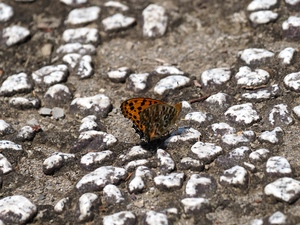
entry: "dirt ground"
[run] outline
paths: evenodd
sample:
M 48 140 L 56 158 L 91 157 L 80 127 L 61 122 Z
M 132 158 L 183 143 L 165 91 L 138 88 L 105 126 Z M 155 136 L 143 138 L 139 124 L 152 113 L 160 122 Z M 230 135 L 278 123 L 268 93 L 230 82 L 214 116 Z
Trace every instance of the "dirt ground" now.
M 250 1 L 191 0 L 147 1 L 126 0 L 122 2 L 131 8 L 126 14 L 137 18 L 137 25 L 124 31 L 105 33 L 100 20 L 113 13 L 103 6 L 103 1 L 90 0 L 88 6 L 96 5 L 101 7 L 101 19 L 88 25 L 99 29 L 102 43 L 97 47 L 97 53 L 93 58 L 95 73 L 91 78 L 80 80 L 74 76 L 70 76 L 66 84 L 70 87 L 76 97 L 92 96 L 102 92 L 112 100 L 113 109 L 106 118 L 99 119 L 105 127 L 107 132 L 113 134 L 119 142 L 111 149 L 117 157 L 140 142 L 138 136 L 131 127 L 131 122 L 124 118 L 119 109 L 120 104 L 126 99 L 139 96 L 156 98 L 172 103 L 184 100 L 190 100 L 215 91 L 205 90 L 193 83 L 188 87 L 171 92 L 163 96 L 156 96 L 153 91 L 153 87 L 161 77 L 154 77 L 152 81 L 153 86 L 144 93 L 135 93 L 126 89 L 126 84 L 111 82 L 106 75 L 108 71 L 124 66 L 131 68 L 135 72 L 151 72 L 161 64 L 174 65 L 186 73 L 194 80 L 200 82 L 201 73 L 209 69 L 221 67 L 229 67 L 234 75 L 241 66 L 246 64 L 238 58 L 238 51 L 248 48 L 263 48 L 277 53 L 287 47 L 298 49 L 299 42 L 285 39 L 281 27 L 283 21 L 293 14 L 282 1 L 276 9 L 280 16 L 275 22 L 254 27 L 248 19 L 249 14 L 246 9 Z M 38 206 L 38 214 L 30 224 L 76 224 L 76 205 L 80 194 L 75 188 L 76 183 L 88 172 L 79 166 L 80 157 L 85 153 L 77 153 L 75 163 L 68 164 L 51 176 L 43 174 L 42 162 L 53 153 L 59 151 L 68 153 L 79 135 L 78 130 L 82 116 L 69 113 L 69 105 L 64 106 L 66 118 L 57 120 L 39 115 L 38 110 L 18 110 L 10 107 L 8 103 L 10 97 L 0 97 L 0 118 L 12 125 L 17 132 L 32 119 L 36 119 L 44 131 L 39 133 L 32 142 L 22 142 L 24 153 L 15 157 L 10 157 L 14 171 L 2 177 L 3 181 L 0 198 L 21 193 Z M 160 210 L 173 207 L 179 208 L 179 215 L 173 220 L 173 224 L 249 224 L 252 219 L 265 218 L 278 210 L 287 215 L 289 224 L 300 224 L 299 201 L 292 204 L 281 202 L 268 202 L 263 193 L 263 189 L 269 181 L 265 173 L 265 163 L 257 167 L 257 173 L 250 173 L 250 181 L 246 190 L 237 188 L 225 187 L 219 184 L 215 194 L 210 200 L 212 212 L 201 214 L 201 218 L 185 215 L 179 201 L 184 195 L 184 188 L 172 192 L 146 191 L 137 195 L 135 201 L 131 200 L 124 181 L 118 187 L 127 194 L 127 206 L 118 207 L 106 205 L 102 206 L 92 222 L 86 224 L 101 224 L 103 216 L 112 214 L 128 208 L 138 215 L 142 215 L 145 209 Z M 35 1 L 29 4 L 3 0 L 14 8 L 14 16 L 10 21 L 0 24 L 0 30 L 12 24 L 17 24 L 27 27 L 31 33 L 30 39 L 22 44 L 10 47 L 0 46 L 0 68 L 3 72 L 0 78 L 0 84 L 9 76 L 23 71 L 30 75 L 34 71 L 46 65 L 61 64 L 61 60 L 54 51 L 63 43 L 61 37 L 64 30 L 71 27 L 63 23 L 72 7 L 67 6 L 58 1 Z M 260 66 L 271 74 L 270 84 L 279 84 L 283 91 L 279 97 L 264 102 L 254 103 L 262 118 L 261 122 L 249 127 L 235 127 L 240 131 L 248 129 L 257 133 L 274 128 L 267 121 L 268 112 L 274 104 L 285 103 L 291 108 L 300 103 L 299 94 L 285 90 L 282 78 L 289 73 L 299 71 L 299 57 L 297 52 L 290 66 L 282 66 L 276 57 Z M 252 149 L 265 147 L 271 150 L 272 154 L 286 157 L 293 169 L 293 178 L 299 179 L 299 122 L 295 118 L 295 124 L 284 127 L 284 139 L 281 145 L 270 145 L 262 144 L 256 141 L 250 145 Z M 162 38 L 148 39 L 142 36 L 142 21 L 141 12 L 150 3 L 157 3 L 165 8 L 169 17 L 167 33 Z M 216 91 L 228 93 L 233 99 L 233 105 L 246 102 L 239 97 L 245 90 L 238 86 L 232 77 L 229 82 Z M 182 143 L 175 146 L 165 147 L 177 164 L 189 150 L 192 143 Z M 208 126 L 201 126 L 181 120 L 178 126 L 192 126 L 200 131 L 203 136 L 201 142 L 215 142 L 208 130 Z M 53 206 L 63 197 L 70 197 L 71 205 L 68 213 L 57 215 L 53 210 Z M 195 103 L 192 111 L 208 111 L 216 117 L 210 123 L 225 121 L 224 113 L 211 110 L 200 103 Z M 215 163 L 208 164 L 202 173 L 212 176 L 218 182 L 224 170 Z M 59 22 L 59 26 L 47 29 L 38 28 L 44 18 Z M 17 96 L 38 96 L 43 101 L 44 89 L 36 87 L 32 93 Z M 51 56 L 43 56 L 40 49 L 46 44 L 51 44 L 53 50 Z M 7 140 L 14 140 L 16 133 L 1 138 Z M 193 171 L 184 171 L 187 177 L 191 175 Z

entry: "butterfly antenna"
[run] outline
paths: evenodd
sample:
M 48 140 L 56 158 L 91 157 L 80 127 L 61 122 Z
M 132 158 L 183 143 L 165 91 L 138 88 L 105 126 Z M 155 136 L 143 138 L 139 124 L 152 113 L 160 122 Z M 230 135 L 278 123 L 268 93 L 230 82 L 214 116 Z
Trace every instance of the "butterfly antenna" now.
M 198 102 L 201 102 L 205 100 L 206 99 L 212 95 L 209 95 L 208 93 L 208 95 L 195 99 L 189 101 L 187 101 L 191 104 Z

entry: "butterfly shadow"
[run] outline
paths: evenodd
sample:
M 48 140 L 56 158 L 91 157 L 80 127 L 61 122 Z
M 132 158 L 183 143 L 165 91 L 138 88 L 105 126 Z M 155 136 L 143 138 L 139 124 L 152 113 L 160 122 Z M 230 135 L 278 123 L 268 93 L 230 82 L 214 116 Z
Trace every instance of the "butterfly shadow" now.
M 170 136 L 172 134 L 168 134 L 168 135 L 161 137 L 157 139 L 152 140 L 148 142 L 146 140 L 142 140 L 140 144 L 142 148 L 144 148 L 146 150 L 150 151 L 155 152 L 159 149 L 164 149 L 165 151 L 166 147 L 165 140 L 167 140 Z

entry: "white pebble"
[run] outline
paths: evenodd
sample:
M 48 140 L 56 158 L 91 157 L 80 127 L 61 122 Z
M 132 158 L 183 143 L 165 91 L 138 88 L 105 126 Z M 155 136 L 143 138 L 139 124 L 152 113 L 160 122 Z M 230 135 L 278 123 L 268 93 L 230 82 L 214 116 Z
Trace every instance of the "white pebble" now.
M 293 72 L 295 73 L 291 73 L 285 76 L 284 81 L 284 83 L 288 89 L 299 92 L 300 90 L 300 72 Z
M 277 0 L 254 0 L 247 6 L 247 10 L 249 11 L 253 11 L 269 9 L 277 4 Z
M 289 163 L 284 157 L 278 156 L 274 156 L 269 158 L 266 164 L 266 172 L 269 174 L 273 174 L 281 176 L 284 175 L 286 176 L 291 175 L 292 171 L 291 167 Z
M 242 51 L 241 51 L 238 53 L 242 60 L 246 62 L 248 64 L 250 64 L 256 61 L 261 61 L 261 60 L 269 58 L 274 56 L 274 53 L 270 51 L 264 49 L 254 48 L 248 48 L 250 49 L 246 49 Z
M 80 196 L 78 203 L 79 209 L 79 221 L 86 221 L 92 218 L 93 216 L 93 210 L 95 207 L 97 199 L 98 201 L 98 197 L 96 194 L 92 193 L 84 193 L 84 194 Z
M 154 4 L 150 4 L 143 10 L 142 14 L 144 23 L 143 26 L 143 36 L 151 38 L 154 37 L 159 37 L 164 35 L 166 31 L 167 27 L 168 19 L 164 8 L 158 5 Z
M 19 26 L 15 25 L 13 26 L 7 27 L 3 29 L 2 34 L 2 39 L 6 40 L 4 41 L 7 46 L 11 46 L 15 44 L 19 43 L 25 40 L 30 35 L 30 31 L 26 28 Z
M 229 81 L 231 76 L 231 70 L 228 68 L 215 68 L 203 72 L 201 75 L 201 80 L 204 86 L 217 85 L 222 85 Z
M 190 82 L 190 78 L 180 75 L 172 75 L 162 79 L 156 84 L 154 88 L 154 92 L 157 94 L 162 95 L 167 91 L 172 90 L 183 87 L 189 84 Z
M 267 71 L 260 69 L 255 69 L 253 72 L 248 66 L 244 66 L 239 68 L 239 72 L 235 75 L 236 80 L 237 78 L 237 83 L 238 85 L 249 86 L 257 86 L 262 85 L 267 83 L 270 77 L 270 75 Z
M 0 21 L 3 22 L 8 21 L 13 15 L 14 14 L 13 9 L 12 7 L 4 3 L 0 3 Z
M 62 45 L 55 51 L 59 54 L 64 55 L 70 53 L 77 53 L 81 55 L 85 55 L 94 54 L 96 53 L 96 49 L 94 45 L 90 44 L 82 44 L 77 42 L 75 43 L 70 43 L 63 45 Z
M 199 157 L 199 159 L 207 163 L 209 163 L 216 159 L 218 155 L 220 155 L 223 151 L 221 147 L 213 143 L 206 143 L 197 141 L 191 148 L 191 151 Z
M 220 178 L 220 182 L 223 184 L 231 185 L 236 186 L 243 186 L 247 184 L 247 182 L 248 174 L 246 169 L 240 166 L 236 166 L 224 171 L 223 175 Z
M 300 181 L 294 179 L 289 177 L 282 177 L 284 178 L 280 178 L 269 184 L 264 188 L 264 193 L 269 196 L 271 195 L 275 198 L 285 202 L 292 203 L 296 201 L 300 196 Z
M 246 104 L 236 105 L 235 105 L 229 108 L 225 113 L 225 115 L 228 119 L 229 120 L 233 121 L 236 123 L 244 125 L 249 125 L 260 120 L 260 117 L 257 112 L 254 108 L 252 103 L 244 103 Z
M 278 54 L 278 58 L 281 59 L 282 59 L 282 63 L 287 65 L 291 64 L 291 60 L 293 59 L 294 54 L 296 50 L 295 49 L 291 47 L 288 47 L 284 49 Z
M 147 84 L 148 78 L 150 74 L 148 73 L 144 73 L 140 74 L 131 74 L 128 78 L 128 80 L 127 89 L 132 90 L 135 92 L 139 92 L 145 90 L 147 88 Z
M 263 10 L 261 11 L 253 12 L 249 15 L 249 19 L 250 19 L 252 23 L 257 24 L 265 24 L 274 21 L 278 18 L 278 13 L 276 13 L 270 10 Z
M 102 20 L 102 24 L 103 24 L 105 32 L 106 31 L 111 31 L 128 28 L 129 27 L 135 23 L 135 18 L 131 17 L 124 16 L 123 14 L 118 13 L 114 15 L 106 18 Z
M 9 96 L 15 94 L 15 93 L 28 92 L 32 90 L 32 86 L 30 82 L 29 81 L 27 74 L 26 74 L 22 72 L 22 73 L 12 75 L 7 78 L 2 84 L 0 88 L 0 95 L 7 95 Z
M 63 64 L 59 64 L 61 65 L 54 65 L 42 67 L 42 68 L 32 73 L 32 77 L 36 84 L 49 86 L 54 84 L 66 81 L 69 72 L 67 66 Z
M 81 8 L 77 9 L 73 9 L 69 14 L 67 20 L 64 22 L 74 25 L 76 25 L 88 23 L 94 21 L 98 19 L 100 12 L 100 7 L 96 6 L 91 6 L 93 7 Z
M 98 43 L 100 39 L 100 37 L 97 29 L 95 28 L 81 27 L 83 28 L 69 29 L 65 30 L 62 36 L 62 38 L 64 41 L 69 43 L 72 42 L 72 43 L 77 42 L 85 44 L 90 43 Z

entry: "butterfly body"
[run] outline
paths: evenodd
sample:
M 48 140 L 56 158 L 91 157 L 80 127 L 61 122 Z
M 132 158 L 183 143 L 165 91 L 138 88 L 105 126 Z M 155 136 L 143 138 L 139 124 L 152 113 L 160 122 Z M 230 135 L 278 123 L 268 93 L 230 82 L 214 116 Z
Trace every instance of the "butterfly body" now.
M 121 105 L 121 110 L 124 116 L 129 119 L 133 121 L 133 126 L 138 134 L 147 141 L 159 138 L 168 132 L 168 129 L 173 125 L 174 125 L 180 113 L 182 105 L 178 103 L 173 106 L 159 100 L 148 98 L 134 98 L 124 101 Z

